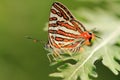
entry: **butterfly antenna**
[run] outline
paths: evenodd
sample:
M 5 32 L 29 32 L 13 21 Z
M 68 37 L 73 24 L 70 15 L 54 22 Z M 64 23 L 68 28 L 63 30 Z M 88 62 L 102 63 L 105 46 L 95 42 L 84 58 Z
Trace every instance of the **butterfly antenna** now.
M 102 38 L 96 35 L 94 36 L 100 39 L 102 39 Z
M 31 40 L 35 43 L 39 43 L 37 42 L 44 43 L 46 42 L 44 41 L 33 38 L 29 36 L 26 36 L 24 37 Z

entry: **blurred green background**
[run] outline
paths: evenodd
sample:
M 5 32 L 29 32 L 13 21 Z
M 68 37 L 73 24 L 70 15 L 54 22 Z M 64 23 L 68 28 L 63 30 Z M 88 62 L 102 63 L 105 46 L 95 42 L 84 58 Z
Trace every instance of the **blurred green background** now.
M 49 12 L 52 4 L 55 0 L 0 0 L 0 80 L 56 80 L 58 79 L 48 77 L 49 73 L 53 72 L 55 68 L 49 66 L 49 60 L 48 60 L 46 55 L 48 52 L 44 50 L 44 43 L 34 43 L 30 40 L 29 40 L 23 37 L 26 36 L 31 36 L 38 39 L 43 40 L 47 43 L 47 31 L 44 31 L 45 26 L 48 21 L 49 16 Z M 75 11 L 80 10 L 90 10 L 94 16 L 95 13 L 96 16 L 97 9 L 100 9 L 107 14 L 108 14 L 118 19 L 120 18 L 120 2 L 118 1 L 114 2 L 110 1 L 99 0 L 84 0 L 57 0 L 61 2 L 69 8 L 71 12 L 75 15 L 75 17 L 85 23 L 89 23 L 91 22 L 89 18 L 90 17 L 82 16 L 81 12 L 80 14 Z M 120 80 L 120 75 L 116 76 L 107 68 L 104 66 L 102 64 L 99 60 L 98 62 L 96 62 L 97 69 L 96 70 L 98 74 L 99 75 L 97 79 L 93 79 L 96 80 L 108 80 L 106 79 L 113 80 Z

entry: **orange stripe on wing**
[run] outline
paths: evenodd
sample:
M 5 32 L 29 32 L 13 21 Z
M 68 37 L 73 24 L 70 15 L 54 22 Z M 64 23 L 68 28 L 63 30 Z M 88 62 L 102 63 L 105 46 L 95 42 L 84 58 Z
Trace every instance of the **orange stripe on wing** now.
M 55 37 L 55 40 L 58 41 L 70 42 L 74 41 L 74 39 L 70 39 L 58 37 Z
M 55 37 L 51 36 L 52 41 L 50 40 L 51 45 L 55 47 L 56 48 L 60 48 L 60 46 L 59 46 L 55 43 L 54 38 Z
M 77 30 L 78 32 L 82 33 L 83 32 L 76 22 L 72 21 L 71 22 Z
M 51 9 L 51 11 L 53 14 L 57 14 L 57 11 L 55 9 Z
M 61 13 L 56 11 L 55 9 L 51 9 L 51 13 L 58 15 L 60 17 L 62 17 L 62 14 Z
M 57 34 L 62 35 L 68 37 L 75 38 L 76 39 L 81 37 L 82 36 L 78 35 L 66 32 L 60 29 L 58 30 L 49 30 L 48 32 L 53 34 Z
M 56 34 L 58 32 L 55 30 L 48 30 L 49 33 Z
M 72 26 L 67 23 L 65 23 L 61 21 L 57 21 L 57 24 L 61 26 L 66 27 L 68 29 L 72 30 L 77 31 L 76 27 Z
M 76 44 L 71 44 L 63 46 L 61 47 L 64 48 L 72 48 L 76 47 L 79 43 L 79 42 L 74 43 Z
M 80 36 L 81 35 L 77 35 L 70 33 L 64 31 L 59 29 L 58 31 L 57 29 L 57 34 L 58 34 L 69 37 L 74 38 L 79 38 Z
M 57 12 L 57 15 L 60 17 L 62 17 L 62 14 L 59 12 Z
M 50 21 L 54 21 L 58 19 L 55 17 L 50 17 L 49 19 Z
M 57 27 L 59 25 L 55 23 L 51 23 L 50 25 L 49 23 L 49 27 Z

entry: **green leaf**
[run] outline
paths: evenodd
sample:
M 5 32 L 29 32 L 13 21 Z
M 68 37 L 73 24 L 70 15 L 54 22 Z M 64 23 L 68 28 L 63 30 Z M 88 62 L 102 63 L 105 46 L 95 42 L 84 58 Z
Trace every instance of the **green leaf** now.
M 105 53 L 104 51 L 102 58 L 104 59 L 102 61 L 104 65 L 108 67 L 114 74 L 118 75 L 118 71 L 120 71 L 120 64 L 117 63 L 117 61 L 115 61 L 115 58 L 119 60 L 120 60 L 120 54 L 117 49 L 117 51 L 112 51 L 116 49 L 117 48 L 113 49 L 115 47 L 105 47 L 104 50 L 105 48 Z M 114 54 L 113 55 L 113 53 L 114 53 Z M 118 56 L 119 56 L 119 57 L 118 58 Z

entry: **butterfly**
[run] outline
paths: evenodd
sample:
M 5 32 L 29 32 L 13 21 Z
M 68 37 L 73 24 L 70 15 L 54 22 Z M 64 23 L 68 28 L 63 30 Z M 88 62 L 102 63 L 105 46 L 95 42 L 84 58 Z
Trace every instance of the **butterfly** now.
M 76 53 L 80 51 L 82 46 L 88 44 L 90 44 L 92 39 L 95 37 L 94 33 L 91 32 L 87 30 L 86 29 L 82 23 L 75 19 L 75 18 L 65 6 L 59 2 L 54 2 L 52 5 L 51 9 L 50 10 L 50 15 L 48 27 L 48 43 L 46 44 L 46 48 L 51 50 L 55 55 L 59 55 L 66 52 L 71 53 Z

